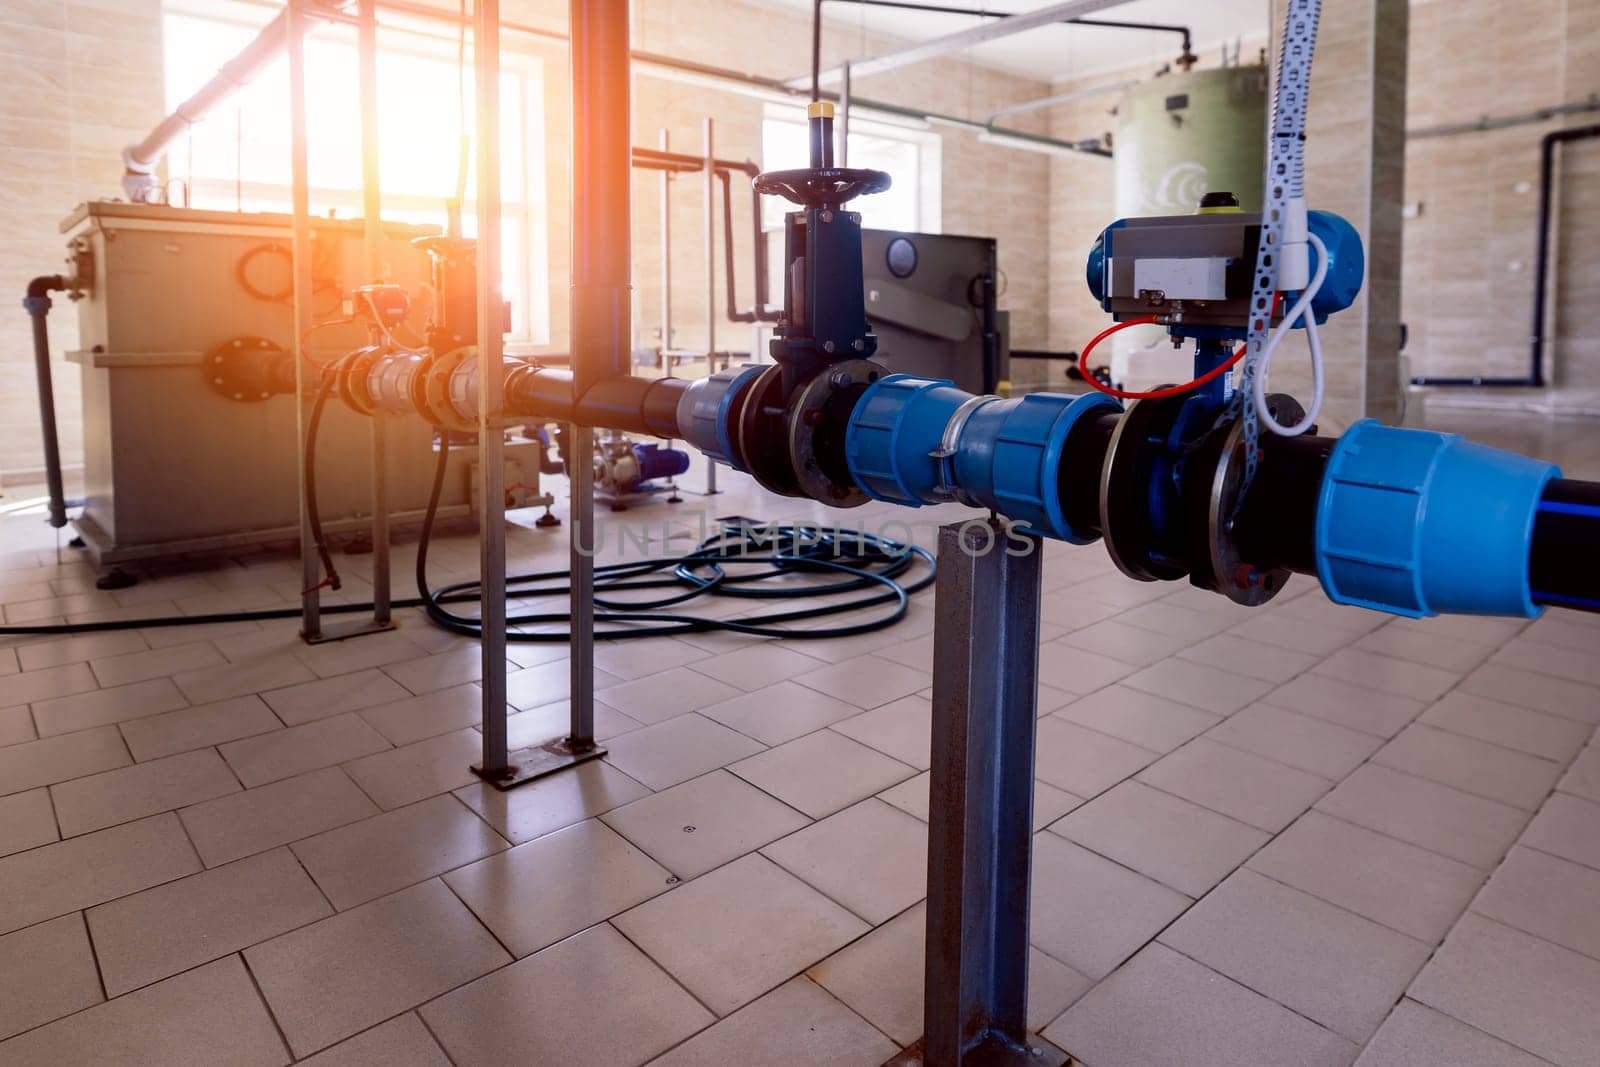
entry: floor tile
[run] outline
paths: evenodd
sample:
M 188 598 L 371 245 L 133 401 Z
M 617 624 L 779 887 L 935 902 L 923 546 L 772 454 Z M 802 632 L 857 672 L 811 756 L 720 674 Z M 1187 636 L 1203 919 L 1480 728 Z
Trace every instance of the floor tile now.
M 204 749 L 95 774 L 50 786 L 61 835 L 66 838 L 212 799 L 241 790 L 237 780 L 214 750 Z
M 1318 663 L 1317 656 L 1246 640 L 1233 634 L 1223 633 L 1178 652 L 1180 658 L 1205 664 L 1237 674 L 1270 682 L 1276 685 L 1289 681 Z
M 1554 611 L 1547 611 L 1545 615 L 1527 626 L 1522 635 L 1527 640 L 1556 647 L 1580 651 L 1593 651 L 1596 636 L 1593 626 L 1585 624 L 1568 616 L 1560 616 Z
M 419 695 L 385 702 L 362 710 L 359 715 L 393 745 L 400 746 L 481 723 L 482 690 L 471 682 Z
M 930 765 L 932 718 L 931 701 L 919 695 L 911 695 L 836 723 L 832 729 L 910 766 L 926 770 Z
M 120 729 L 135 760 L 146 761 L 209 747 L 283 728 L 282 723 L 257 695 L 249 695 L 190 708 L 185 708 L 122 723 Z
M 898 1050 L 895 1044 L 806 977 L 795 978 L 650 1063 L 652 1067 L 696 1067 L 707 1064 L 740 1064 L 755 1067 L 785 1067 L 798 1063 L 844 1067 L 877 1067 Z
M 910 1044 L 923 1033 L 926 922 L 926 905 L 921 903 L 903 912 L 809 968 L 807 975 L 871 1024 L 901 1044 Z
M 1561 774 L 1561 765 L 1553 761 L 1508 750 L 1497 745 L 1414 723 L 1373 756 L 1373 762 L 1529 811 L 1536 810 Z
M 246 787 L 252 787 L 354 759 L 390 748 L 389 743 L 354 712 L 221 745 L 218 749 Z
M 1313 673 L 1335 678 L 1361 679 L 1362 686 L 1428 703 L 1439 698 L 1459 681 L 1462 673 L 1398 659 L 1355 648 L 1349 648 L 1336 653 L 1313 669 Z
M 407 630 L 396 629 L 382 633 L 363 635 L 358 641 L 332 642 L 314 645 L 300 644 L 292 653 L 322 678 L 414 660 L 423 654 L 421 647 L 409 639 Z
M 1079 797 L 1092 797 L 1137 772 L 1158 758 L 1157 753 L 1084 727 L 1053 714 L 1039 720 L 1036 735 L 1036 778 Z
M 1600 899 L 1600 871 L 1528 848 L 1514 847 L 1473 903 L 1472 910 L 1504 924 L 1600 960 L 1600 915 L 1595 908 L 1595 901 Z
M 476 1064 L 520 1062 L 536 1048 L 542 1061 L 569 1067 L 629 1067 L 641 1064 L 712 1022 L 714 1017 L 655 964 L 609 926 L 601 924 L 423 1006 L 421 1016 L 456 1062 Z
M 58 832 L 48 789 L 41 788 L 0 797 L 0 858 L 58 840 Z
M 1346 776 L 1383 745 L 1382 738 L 1345 728 L 1323 720 L 1259 703 L 1243 709 L 1206 732 L 1206 738 L 1336 781 Z
M 744 649 L 740 649 L 699 660 L 692 665 L 693 670 L 743 691 L 751 692 L 815 669 L 819 666 L 819 661 L 775 642 L 763 642 Z
M 1084 632 L 1041 644 L 1038 668 L 1038 679 L 1042 683 L 1075 695 L 1087 694 L 1119 680 L 1134 672 L 1137 668 L 1131 664 L 1081 647 L 1075 642 Z M 1102 623 L 1097 626 L 1105 626 L 1111 623 Z
M 1549 799 L 1528 828 L 1522 843 L 1549 853 L 1600 870 L 1600 804 L 1580 798 L 1557 794 Z
M 1245 869 L 1236 873 L 1159 936 L 1162 943 L 1361 1044 L 1371 1036 L 1429 955 L 1431 946 Z
M 571 667 L 569 661 L 561 660 L 513 671 L 507 675 L 507 699 L 510 704 L 519 709 L 526 709 L 568 699 L 571 691 Z M 594 686 L 597 692 L 620 684 L 622 680 L 596 668 L 594 672 Z
M 1462 1022 L 1410 999 L 1403 999 L 1380 1028 L 1357 1061 L 1356 1067 L 1429 1067 L 1446 1062 L 1453 1067 L 1543 1067 L 1547 1062 L 1503 1042 Z
M 1102 979 L 1192 904 L 1190 898 L 1049 832 L 1035 835 L 1031 888 L 1031 940 L 1044 951 L 1092 979 Z
M 648 639 L 598 643 L 595 648 L 595 666 L 620 679 L 631 680 L 699 661 L 707 657 L 707 652 L 674 638 L 665 637 Z M 512 650 L 512 656 L 526 648 L 542 649 L 546 646 L 524 645 Z M 548 650 L 562 654 L 551 658 L 565 658 L 565 646 L 558 646 Z M 521 662 L 522 667 L 534 664 Z
M 399 1016 L 338 1044 L 301 1062 L 309 1067 L 451 1067 L 449 1059 L 417 1015 L 413 1012 Z
M 1305 674 L 1272 691 L 1262 698 L 1263 703 L 1317 718 L 1351 729 L 1385 738 L 1394 737 L 1425 708 L 1424 702 L 1375 690 L 1320 674 Z
M 1600 801 L 1600 746 L 1591 743 L 1572 764 L 1557 786 L 1560 791 L 1596 801 Z
M 150 1064 L 204 1064 L 219 1067 L 277 1067 L 290 1061 L 270 1015 L 238 957 L 231 956 L 28 1032 L 0 1046 L 0 1061 L 18 1064 L 95 1064 L 99 1067 L 140 1067 Z
M 1557 1064 L 1594 1064 L 1600 1045 L 1600 1016 L 1592 1008 L 1600 999 L 1600 962 L 1480 916 L 1465 915 L 1411 987 L 1410 997 L 1502 1040 Z
M 107 993 L 114 997 L 333 914 L 331 908 L 292 854 L 280 848 L 181 879 L 92 908 L 86 914 Z
M 924 822 L 928 822 L 930 802 L 930 772 L 925 772 L 878 793 L 880 799 Z M 1084 799 L 1056 788 L 1036 779 L 1034 784 L 1033 807 L 1033 830 L 1039 831 L 1084 803 Z
M 230 663 L 184 672 L 174 676 L 173 680 L 190 702 L 196 704 L 212 702 L 231 697 L 283 687 L 313 680 L 316 675 L 300 661 L 289 655 L 277 655 L 236 663 Z
M 1057 718 L 1067 720 L 1158 753 L 1169 752 L 1218 722 L 1218 716 L 1155 694 L 1118 684 L 1107 687 L 1071 703 L 1054 713 Z
M 767 745 L 779 745 L 843 719 L 861 714 L 862 709 L 788 680 L 699 709 L 701 713 Z
M 650 795 L 650 790 L 602 760 L 591 760 L 559 774 L 548 776 L 503 792 L 489 785 L 477 783 L 455 791 L 455 795 L 510 841 L 521 843 L 584 820 Z
M 90 666 L 102 687 L 114 687 L 157 678 L 164 678 L 185 671 L 207 667 L 226 662 L 216 647 L 208 642 L 194 642 L 151 650 L 130 652 L 118 655 L 90 660 Z
M 1152 693 L 1219 715 L 1225 715 L 1238 710 L 1264 694 L 1271 688 L 1271 683 L 1239 675 L 1204 664 L 1172 657 L 1129 676 L 1124 682 L 1128 687 Z
M 183 809 L 179 815 L 204 863 L 210 868 L 378 814 L 378 809 L 338 767 L 308 773 Z
M 870 709 L 911 694 L 929 685 L 929 675 L 895 663 L 886 663 L 872 656 L 861 657 L 833 664 L 795 676 L 793 681 L 864 709 Z
M 1562 762 L 1570 760 L 1593 730 L 1589 724 L 1483 697 L 1458 689 L 1448 694 L 1424 713 L 1419 721 L 1435 727 L 1523 752 Z
M 1596 662 L 1593 647 L 1579 649 L 1554 646 L 1520 636 L 1503 645 L 1493 656 L 1494 661 L 1513 665 L 1520 669 L 1534 671 L 1575 682 L 1585 683 L 1592 686 L 1600 685 L 1600 663 Z
M 509 844 L 452 795 L 444 795 L 298 841 L 291 847 L 336 908 L 344 910 L 507 848 Z
M 22 670 L 29 671 L 83 662 L 124 653 L 142 651 L 150 647 L 136 631 L 120 630 L 55 637 L 19 647 L 16 652 Z
M 587 820 L 446 874 L 444 881 L 515 956 L 523 957 L 604 920 L 669 889 L 677 881 L 672 874 L 599 820 Z
M 895 645 L 891 645 L 877 651 L 878 656 L 931 675 L 936 652 L 935 638 L 933 634 L 929 633 Z
M 410 692 L 380 670 L 369 668 L 266 691 L 259 695 L 286 725 L 293 726 L 343 713 L 406 699 L 411 696 Z
M 736 696 L 742 691 L 732 685 L 684 667 L 678 667 L 634 681 L 596 690 L 596 698 L 633 719 L 646 724 L 654 724 Z M 815 666 L 815 661 L 807 659 L 806 663 Z
M 1401 627 L 1386 626 L 1369 634 L 1353 645 L 1354 649 L 1427 665 L 1456 673 L 1462 673 L 1477 667 L 1487 660 L 1491 649 L 1481 645 Z
M 880 923 L 909 907 L 927 893 L 927 828 L 913 816 L 872 797 L 763 848 L 762 854 L 871 923 Z
M 1279 609 L 1284 617 L 1313 623 L 1330 625 L 1364 634 L 1384 625 L 1394 617 L 1390 614 L 1352 605 L 1336 604 L 1320 594 L 1320 590 L 1312 590 L 1306 595 L 1286 598 Z
M 354 760 L 344 765 L 345 772 L 383 809 L 390 810 L 467 785 L 478 779 L 469 767 L 482 761 L 483 736 L 470 727 Z
M 613 924 L 719 1015 L 727 1015 L 867 931 L 867 925 L 764 857 L 752 854 L 679 887 L 616 918 Z
M 1043 622 L 1061 626 L 1070 631 L 1077 631 L 1116 614 L 1118 610 L 1115 606 L 1066 592 L 1046 592 L 1042 597 L 1041 616 Z
M 1242 1065 L 1294 1065 L 1298 1067 L 1346 1067 L 1356 1055 L 1356 1045 L 1284 1007 L 1159 944 L 1152 944 L 1100 985 L 1091 990 L 1042 1032 L 1046 1038 L 1093 1067 L 1138 1067 L 1209 1062 Z
M 1200 737 L 1141 771 L 1138 780 L 1273 834 L 1283 829 L 1328 789 L 1328 782 L 1313 775 Z
M 1106 619 L 1072 633 L 1072 646 L 1088 653 L 1098 653 L 1134 667 L 1146 667 L 1189 647 L 1194 641 L 1152 632 L 1112 619 Z
M 159 678 L 148 681 L 48 700 L 36 701 L 33 706 L 35 723 L 42 737 L 78 731 L 157 714 L 186 706 L 188 702 L 168 678 Z
M 199 871 L 200 865 L 175 815 L 164 814 L 0 858 L 0 934 L 163 883 Z
M 1469 864 L 1482 870 L 1492 869 L 1528 821 L 1526 812 L 1388 768 L 1368 764 L 1358 769 L 1316 805 L 1319 810 Z
M 564 699 L 550 704 L 536 706 L 510 714 L 506 720 L 508 749 L 514 751 L 520 748 L 541 745 L 554 738 L 568 736 L 571 731 L 571 700 Z M 639 729 L 643 724 L 597 700 L 593 703 L 593 727 L 595 739 L 604 742 L 621 734 Z M 475 727 L 481 732 L 481 713 L 475 717 Z
M 0 937 L 0 1040 L 88 1007 L 104 999 L 92 949 L 80 914 L 68 914 Z
M 244 956 L 296 1056 L 305 1056 L 506 964 L 511 958 L 442 882 L 432 880 L 291 932 L 245 951 Z
M 482 675 L 482 652 L 476 644 L 457 646 L 446 652 L 415 658 L 404 662 L 386 665 L 382 671 L 416 695 L 479 680 Z
M 1117 617 L 1120 622 L 1187 642 L 1199 641 L 1214 633 L 1218 627 L 1213 616 L 1183 606 L 1165 599 L 1159 602 L 1145 604 L 1125 612 Z
M 808 825 L 806 817 L 726 771 L 718 770 L 607 812 L 601 819 L 683 880 L 688 880 Z
M 8 676 L 4 685 L 0 685 L 0 706 L 12 706 L 55 699 L 75 694 L 97 690 L 98 682 L 87 664 L 76 663 L 62 666 L 43 668 Z
M 830 730 L 820 730 L 731 765 L 728 769 L 752 784 L 812 818 L 822 818 L 916 774 L 915 769 Z
M 0 709 L 0 747 L 18 744 L 36 739 L 37 735 L 33 722 L 30 708 L 26 704 Z M 852 714 L 858 709 L 850 708 Z
M 1280 647 L 1321 657 L 1329 655 L 1359 639 L 1362 635 L 1361 631 L 1290 619 L 1279 609 L 1269 608 L 1230 628 L 1225 632 L 1258 644 Z
M 1462 681 L 1460 688 L 1464 691 L 1515 705 L 1558 715 L 1592 724 L 1600 723 L 1600 688 L 1531 671 L 1522 670 L 1499 663 L 1489 663 L 1472 672 Z
M 1314 810 L 1307 813 L 1247 862 L 1248 868 L 1432 945 L 1440 942 L 1483 882 L 1483 871 L 1422 848 Z
M 1052 831 L 1194 898 L 1204 894 L 1268 840 L 1269 834 L 1135 781 L 1126 781 L 1072 812 L 1051 826 Z
M 753 740 L 695 713 L 689 713 L 624 734 L 608 742 L 608 761 L 633 778 L 653 789 L 663 789 L 761 751 L 762 746 Z

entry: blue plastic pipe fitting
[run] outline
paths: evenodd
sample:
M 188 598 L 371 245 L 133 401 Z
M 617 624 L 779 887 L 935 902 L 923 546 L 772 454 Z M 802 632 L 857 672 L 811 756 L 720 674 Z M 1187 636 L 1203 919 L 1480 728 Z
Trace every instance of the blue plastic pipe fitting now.
M 1030 532 L 1079 544 L 1094 540 L 1093 535 L 1073 530 L 1063 514 L 1058 487 L 1058 473 L 1068 435 L 1079 419 L 1093 412 L 1122 410 L 1119 402 L 1098 392 L 1076 397 L 1038 393 L 1014 399 L 968 394 L 949 382 L 896 373 L 871 384 L 853 409 L 845 440 L 846 459 L 853 477 L 870 498 L 910 506 L 954 502 L 989 508 L 1025 525 Z
M 1532 600 L 1528 571 L 1534 520 L 1545 485 L 1561 473 L 1555 465 L 1469 442 L 1457 435 L 1389 427 L 1364 419 L 1343 434 L 1328 458 L 1318 502 L 1315 549 L 1319 580 L 1331 600 L 1412 617 L 1449 613 L 1537 616 L 1541 610 Z
M 727 368 L 705 378 L 692 382 L 678 401 L 677 418 L 680 432 L 685 440 L 715 461 L 744 470 L 731 439 L 732 403 L 742 389 L 767 369 L 761 365 L 747 364 Z

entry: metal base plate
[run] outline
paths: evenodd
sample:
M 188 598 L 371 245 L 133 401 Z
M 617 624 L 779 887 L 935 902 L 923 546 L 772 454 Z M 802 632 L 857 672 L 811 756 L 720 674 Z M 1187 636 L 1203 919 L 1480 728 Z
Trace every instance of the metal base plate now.
M 1073 1067 L 1079 1062 L 1054 1049 L 1040 1044 L 1033 1044 L 1027 1049 L 1021 1049 L 991 1035 L 963 1055 L 960 1067 Z M 947 1067 L 943 1065 L 927 1064 L 924 1058 L 923 1039 L 919 1040 L 885 1062 L 881 1067 Z
M 537 745 L 512 751 L 507 754 L 508 767 L 500 772 L 486 773 L 481 764 L 471 765 L 472 772 L 497 789 L 504 791 L 575 765 L 604 756 L 608 751 L 597 743 L 581 749 L 573 748 L 565 737 L 557 737 Z
M 301 639 L 310 645 L 323 644 L 396 629 L 398 625 L 392 620 L 381 622 L 368 618 L 352 621 L 325 625 L 317 635 L 311 636 L 301 633 Z

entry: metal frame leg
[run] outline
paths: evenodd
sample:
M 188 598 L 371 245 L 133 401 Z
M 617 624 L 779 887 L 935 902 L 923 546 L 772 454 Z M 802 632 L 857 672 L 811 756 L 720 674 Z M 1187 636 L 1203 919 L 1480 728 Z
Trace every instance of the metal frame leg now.
M 923 1041 L 889 1062 L 944 1067 L 989 1065 L 1051 1067 L 1062 1062 L 1054 1053 L 1029 1047 L 1026 1021 L 1030 871 L 1042 549 L 1019 556 L 1002 523 L 992 518 L 942 526 L 939 533 L 935 645 L 948 653 L 935 659 L 929 834 L 925 1026 Z

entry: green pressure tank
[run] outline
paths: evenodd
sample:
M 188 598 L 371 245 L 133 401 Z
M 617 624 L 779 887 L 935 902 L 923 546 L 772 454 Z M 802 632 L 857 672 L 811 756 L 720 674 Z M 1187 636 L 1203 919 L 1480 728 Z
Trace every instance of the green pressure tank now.
M 1202 195 L 1211 191 L 1235 192 L 1244 211 L 1259 211 L 1262 203 L 1267 79 L 1264 66 L 1250 65 L 1174 72 L 1148 80 L 1127 90 L 1119 100 L 1113 142 L 1117 217 L 1129 217 L 1194 213 Z

